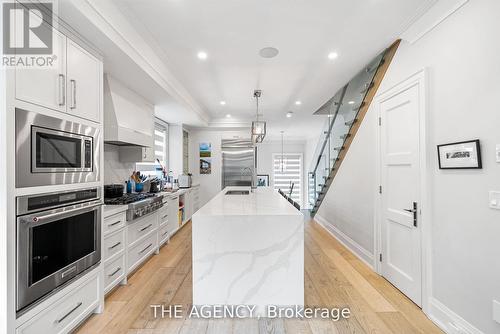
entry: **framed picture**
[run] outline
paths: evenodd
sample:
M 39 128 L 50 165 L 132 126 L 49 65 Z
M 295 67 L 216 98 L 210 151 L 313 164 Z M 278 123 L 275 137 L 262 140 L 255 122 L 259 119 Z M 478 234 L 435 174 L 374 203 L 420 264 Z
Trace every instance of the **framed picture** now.
M 482 165 L 480 147 L 480 140 L 468 141 L 437 145 L 439 166 L 440 169 L 481 169 Z
M 257 186 L 260 187 L 268 187 L 269 185 L 269 175 L 257 175 Z
M 200 158 L 200 174 L 211 174 L 211 167 L 212 163 L 211 158 Z
M 205 142 L 204 142 L 199 143 L 200 166 L 200 174 L 211 174 L 211 163 L 212 165 L 211 156 L 211 143 Z

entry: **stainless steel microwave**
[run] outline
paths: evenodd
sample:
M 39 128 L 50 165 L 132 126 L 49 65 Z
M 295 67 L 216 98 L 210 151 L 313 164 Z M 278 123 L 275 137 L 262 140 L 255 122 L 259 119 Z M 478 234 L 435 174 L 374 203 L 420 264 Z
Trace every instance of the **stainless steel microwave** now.
M 99 180 L 99 147 L 100 133 L 99 129 L 86 125 L 25 110 L 16 108 L 16 188 L 59 184 L 91 182 Z

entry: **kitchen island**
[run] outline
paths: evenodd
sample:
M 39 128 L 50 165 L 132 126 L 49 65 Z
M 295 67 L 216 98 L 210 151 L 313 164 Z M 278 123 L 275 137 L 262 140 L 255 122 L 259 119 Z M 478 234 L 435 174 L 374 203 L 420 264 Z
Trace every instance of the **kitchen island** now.
M 303 214 L 271 188 L 258 188 L 251 192 L 249 187 L 227 187 L 194 214 L 192 221 L 193 291 L 193 305 L 255 305 L 258 315 L 263 315 L 268 305 L 294 306 L 304 304 L 304 225 Z M 247 190 L 249 194 L 226 194 L 227 191 L 235 191 Z

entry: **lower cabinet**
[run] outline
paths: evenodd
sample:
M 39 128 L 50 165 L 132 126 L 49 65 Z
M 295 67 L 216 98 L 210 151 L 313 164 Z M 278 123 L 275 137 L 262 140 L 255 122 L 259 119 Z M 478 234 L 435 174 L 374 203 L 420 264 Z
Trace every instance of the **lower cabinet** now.
M 125 254 L 123 254 L 113 258 L 106 262 L 104 266 L 104 293 L 106 294 L 122 281 L 125 277 L 127 272 L 126 267 Z
M 99 290 L 101 289 L 98 274 L 74 287 L 70 293 L 68 293 L 55 301 L 41 312 L 16 329 L 16 334 L 35 334 L 46 333 L 57 334 L 70 332 L 75 326 L 92 312 L 99 304 Z
M 154 252 L 157 250 L 158 244 L 158 237 L 156 231 L 154 231 L 133 246 L 128 249 L 128 274 L 134 270 L 145 260 Z
M 169 240 L 170 234 L 169 227 L 167 223 L 165 223 L 159 227 L 158 232 L 158 246 L 162 246 L 164 244 Z

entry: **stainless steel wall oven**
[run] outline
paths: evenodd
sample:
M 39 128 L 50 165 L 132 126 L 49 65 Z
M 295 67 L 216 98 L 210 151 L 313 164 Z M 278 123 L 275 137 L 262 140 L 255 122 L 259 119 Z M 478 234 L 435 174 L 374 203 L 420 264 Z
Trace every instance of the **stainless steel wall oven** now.
M 91 182 L 99 180 L 99 149 L 100 132 L 97 128 L 17 108 L 16 113 L 16 188 L 71 183 Z
M 19 311 L 43 297 L 78 275 L 97 264 L 101 258 L 101 211 L 102 201 L 100 187 L 87 189 L 17 197 L 16 248 L 16 273 L 17 279 L 16 310 Z

